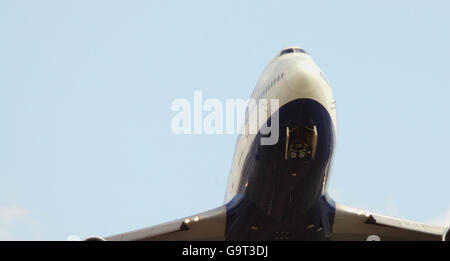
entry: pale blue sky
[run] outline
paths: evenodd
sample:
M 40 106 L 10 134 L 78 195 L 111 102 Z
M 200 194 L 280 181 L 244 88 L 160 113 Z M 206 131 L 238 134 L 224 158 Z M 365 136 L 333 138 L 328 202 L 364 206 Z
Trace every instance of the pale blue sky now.
M 310 53 L 329 78 L 337 101 L 339 135 L 330 192 L 337 202 L 386 214 L 426 222 L 444 218 L 450 210 L 449 182 L 450 110 L 450 1 L 136 1 L 5 1 L 0 3 L 0 239 L 33 240 L 64 240 L 72 234 L 83 237 L 93 235 L 105 236 L 160 223 L 213 208 L 223 203 L 236 137 L 231 135 L 174 136 L 169 127 L 174 113 L 169 108 L 175 98 L 193 99 L 193 90 L 202 90 L 205 98 L 248 98 L 262 70 L 281 48 L 288 45 L 300 45 Z

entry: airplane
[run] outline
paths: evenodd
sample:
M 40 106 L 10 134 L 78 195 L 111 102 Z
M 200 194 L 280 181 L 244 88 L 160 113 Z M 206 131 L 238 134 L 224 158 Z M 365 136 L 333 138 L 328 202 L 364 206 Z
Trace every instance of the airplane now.
M 336 203 L 328 194 L 328 183 L 331 174 L 337 134 L 336 102 L 330 85 L 325 75 L 307 52 L 299 46 L 290 46 L 281 50 L 267 66 L 258 81 L 252 95 L 251 99 L 277 99 L 279 103 L 277 114 L 279 133 L 278 142 L 272 145 L 261 145 L 261 141 L 265 136 L 260 129 L 254 134 L 247 133 L 239 135 L 236 146 L 230 175 L 223 205 L 215 209 L 183 218 L 163 224 L 126 233 L 105 237 L 88 237 L 85 241 L 106 240 L 139 241 L 143 240 L 172 241 L 216 240 L 247 241 L 296 241 L 307 240 L 318 241 L 327 240 L 338 241 L 421 240 L 450 241 L 449 228 L 445 228 L 386 216 Z M 269 113 L 265 119 L 266 126 L 271 124 L 275 117 Z M 248 128 L 248 116 L 244 124 Z

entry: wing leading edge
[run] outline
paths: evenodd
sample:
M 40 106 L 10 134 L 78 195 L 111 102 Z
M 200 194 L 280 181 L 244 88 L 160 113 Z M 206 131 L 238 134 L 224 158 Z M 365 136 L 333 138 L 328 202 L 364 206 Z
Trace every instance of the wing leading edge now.
M 331 240 L 370 240 L 381 240 L 394 241 L 398 240 L 405 241 L 413 240 L 428 241 L 441 241 L 446 228 L 444 228 L 415 222 L 381 215 L 350 207 L 340 204 L 336 204 L 336 209 Z
M 107 237 L 103 239 L 99 238 L 89 238 L 85 240 L 128 241 L 191 241 L 200 240 L 204 241 L 208 240 L 225 240 L 226 212 L 226 206 L 221 206 L 221 207 L 199 214 L 170 222 L 159 225 L 130 232 Z

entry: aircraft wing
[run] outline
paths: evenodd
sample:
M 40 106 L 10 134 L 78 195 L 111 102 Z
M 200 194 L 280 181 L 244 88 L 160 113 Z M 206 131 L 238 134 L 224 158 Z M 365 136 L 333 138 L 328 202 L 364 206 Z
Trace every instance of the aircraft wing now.
M 354 208 L 342 205 L 336 203 L 336 209 L 331 239 L 336 241 L 345 240 L 347 241 L 360 240 L 376 241 L 381 240 L 394 241 L 398 240 L 403 241 L 415 240 L 424 241 L 434 240 L 438 241 L 443 240 L 443 235 L 445 232 L 445 228 L 420 223 L 381 215 Z
M 445 240 L 449 240 L 449 231 L 442 227 L 434 226 L 406 220 L 381 215 L 350 207 L 336 203 L 336 208 L 331 240 L 339 241 L 368 240 L 400 240 L 404 241 L 411 240 L 430 240 L 441 241 L 445 236 Z M 104 238 L 96 237 L 87 238 L 86 241 L 100 240 L 115 241 L 193 241 L 198 240 L 202 241 L 221 240 L 225 240 L 226 218 L 226 206 L 221 207 L 195 215 L 173 221 L 167 223 Z
M 113 241 L 172 241 L 219 240 L 225 240 L 226 212 L 226 207 L 224 206 L 199 214 L 180 219 L 163 224 L 126 233 L 116 235 L 104 238 L 100 238 L 94 237 L 86 239 L 86 241 L 102 240 Z

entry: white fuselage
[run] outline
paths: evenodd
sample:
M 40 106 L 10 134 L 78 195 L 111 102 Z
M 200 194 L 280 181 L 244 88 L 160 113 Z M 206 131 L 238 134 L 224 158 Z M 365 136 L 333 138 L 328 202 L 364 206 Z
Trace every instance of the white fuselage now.
M 329 83 L 322 70 L 318 67 L 309 54 L 303 53 L 288 53 L 290 54 L 279 55 L 272 60 L 266 68 L 259 79 L 254 90 L 251 98 L 256 100 L 261 99 L 278 99 L 280 107 L 296 99 L 305 98 L 314 100 L 320 103 L 328 112 L 332 120 L 334 131 L 337 135 L 336 103 Z M 256 135 L 254 134 L 244 134 L 239 136 L 236 146 L 231 171 L 228 182 L 225 198 L 225 203 L 229 202 L 238 192 L 238 184 L 242 174 L 243 162 L 249 152 L 250 147 Z M 247 109 L 251 111 L 252 107 Z

